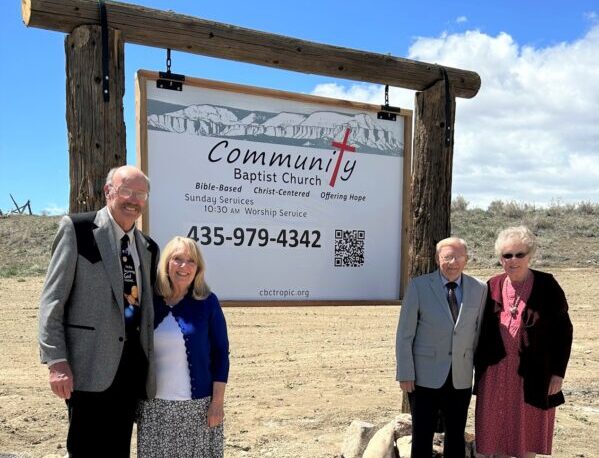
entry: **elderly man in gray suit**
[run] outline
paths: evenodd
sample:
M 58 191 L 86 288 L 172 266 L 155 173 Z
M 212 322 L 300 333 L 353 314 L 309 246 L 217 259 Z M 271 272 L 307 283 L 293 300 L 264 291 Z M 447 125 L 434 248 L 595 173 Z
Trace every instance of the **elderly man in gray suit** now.
M 70 457 L 128 457 L 137 399 L 153 395 L 155 390 L 152 365 L 153 291 L 158 247 L 153 241 L 135 228 L 135 223 L 145 206 L 149 191 L 149 180 L 138 168 L 124 165 L 109 172 L 104 189 L 107 205 L 99 211 L 66 216 L 61 221 L 52 249 L 52 255 L 40 301 L 39 336 L 41 359 L 49 368 L 49 380 L 52 391 L 67 402 L 69 418 L 67 449 Z
M 463 458 L 465 454 L 464 434 L 473 378 L 473 354 L 479 333 L 487 289 L 485 283 L 462 273 L 468 258 L 466 241 L 453 237 L 439 241 L 436 247 L 436 259 L 439 269 L 432 273 L 412 278 L 402 304 L 396 339 L 397 379 L 403 392 L 408 394 L 412 415 L 412 458 L 430 458 L 432 454 L 432 444 L 438 411 L 443 415 L 445 431 L 444 456 L 450 458 Z

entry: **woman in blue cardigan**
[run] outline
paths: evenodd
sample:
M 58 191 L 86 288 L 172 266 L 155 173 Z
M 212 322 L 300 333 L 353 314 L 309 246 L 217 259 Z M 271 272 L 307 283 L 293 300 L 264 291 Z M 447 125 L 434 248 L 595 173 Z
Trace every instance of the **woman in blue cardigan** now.
M 159 262 L 155 296 L 154 349 L 153 355 L 156 375 L 156 398 L 145 401 L 140 405 L 138 423 L 138 457 L 174 457 L 223 458 L 224 441 L 223 428 L 225 387 L 227 382 L 229 366 L 227 329 L 225 319 L 217 297 L 209 289 L 204 280 L 205 264 L 197 245 L 191 238 L 175 237 L 164 248 Z

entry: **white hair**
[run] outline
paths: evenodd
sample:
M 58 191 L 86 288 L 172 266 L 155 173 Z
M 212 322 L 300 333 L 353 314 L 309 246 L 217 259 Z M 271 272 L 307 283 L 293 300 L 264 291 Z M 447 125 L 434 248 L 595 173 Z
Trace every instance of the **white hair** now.
M 436 253 L 438 256 L 440 249 L 446 246 L 463 247 L 467 255 L 468 251 L 468 246 L 465 240 L 461 238 L 455 237 L 449 237 L 439 241 L 436 245 Z
M 531 257 L 535 254 L 537 247 L 536 236 L 524 225 L 506 228 L 500 232 L 495 242 L 495 252 L 497 256 L 501 256 L 504 247 L 509 241 L 520 243 L 526 246 Z

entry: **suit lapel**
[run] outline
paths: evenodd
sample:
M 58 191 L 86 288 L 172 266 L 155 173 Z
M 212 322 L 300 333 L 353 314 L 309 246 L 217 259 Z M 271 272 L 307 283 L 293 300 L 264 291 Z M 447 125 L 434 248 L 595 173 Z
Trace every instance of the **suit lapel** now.
M 94 231 L 94 236 L 102 258 L 103 264 L 110 282 L 114 295 L 121 311 L 124 312 L 123 278 L 121 272 L 120 259 L 116 254 L 118 249 L 114 244 L 114 238 L 112 234 L 111 222 L 105 207 L 98 212 L 94 222 L 98 227 Z
M 446 294 L 444 290 L 445 289 L 442 283 L 440 274 L 438 270 L 429 275 L 430 286 L 438 300 L 438 303 L 443 312 L 453 325 L 453 320 L 449 306 Z
M 465 309 L 464 304 L 469 304 L 473 303 L 474 285 L 475 285 L 471 278 L 464 274 L 462 274 L 462 302 L 460 305 L 460 312 L 458 317 L 457 324 L 461 322 L 462 313 Z

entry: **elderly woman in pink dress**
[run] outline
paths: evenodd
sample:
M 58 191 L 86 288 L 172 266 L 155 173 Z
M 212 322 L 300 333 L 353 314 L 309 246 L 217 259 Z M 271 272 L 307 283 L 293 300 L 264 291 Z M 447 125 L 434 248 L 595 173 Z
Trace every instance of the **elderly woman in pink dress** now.
M 477 453 L 502 457 L 532 458 L 537 454 L 551 455 L 556 406 L 564 403 L 562 384 L 571 350 L 573 328 L 568 313 L 568 305 L 563 291 L 552 275 L 528 268 L 537 246 L 534 234 L 525 226 L 504 229 L 496 240 L 495 249 L 505 272 L 492 278 L 487 282 L 489 291 L 478 345 L 475 356 L 475 392 L 477 396 L 475 424 Z

